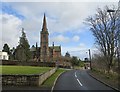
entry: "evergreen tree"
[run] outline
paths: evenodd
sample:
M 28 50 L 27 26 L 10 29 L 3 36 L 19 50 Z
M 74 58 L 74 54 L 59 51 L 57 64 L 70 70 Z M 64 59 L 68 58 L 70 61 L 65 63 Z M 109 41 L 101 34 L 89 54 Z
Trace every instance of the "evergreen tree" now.
M 16 58 L 19 60 L 24 61 L 28 61 L 30 58 L 31 57 L 30 52 L 30 46 L 26 37 L 26 32 L 25 34 L 23 27 L 22 30 L 22 36 L 20 38 L 19 44 L 16 49 Z
M 6 52 L 9 54 L 10 54 L 10 48 L 7 43 L 5 45 L 4 43 L 3 50 L 1 51 Z
M 14 46 L 11 50 L 7 43 L 5 45 L 4 43 L 3 50 L 1 51 L 6 52 L 7 52 L 9 56 L 10 61 L 11 60 L 14 60 L 14 53 L 15 49 Z
M 10 48 L 10 60 L 14 60 L 15 58 L 15 49 L 14 46 L 11 50 Z

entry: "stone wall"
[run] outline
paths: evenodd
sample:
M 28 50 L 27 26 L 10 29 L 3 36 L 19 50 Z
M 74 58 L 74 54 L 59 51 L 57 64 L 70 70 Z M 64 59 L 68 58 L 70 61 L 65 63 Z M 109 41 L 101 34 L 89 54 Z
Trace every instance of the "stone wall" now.
M 45 73 L 37 75 L 2 75 L 2 85 L 4 86 L 5 85 L 20 86 L 31 86 L 29 85 L 35 86 L 39 86 L 49 77 L 54 73 L 55 73 L 56 69 L 57 68 L 54 68 Z

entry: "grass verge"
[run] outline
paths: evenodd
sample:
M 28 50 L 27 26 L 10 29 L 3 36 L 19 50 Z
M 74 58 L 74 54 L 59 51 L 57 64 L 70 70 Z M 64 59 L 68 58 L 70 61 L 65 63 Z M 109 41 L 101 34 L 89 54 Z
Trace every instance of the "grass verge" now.
M 47 87 L 51 88 L 53 85 L 55 80 L 58 76 L 60 73 L 67 71 L 67 70 L 59 68 L 60 69 L 56 69 L 58 70 L 50 77 L 42 84 L 42 87 Z
M 2 70 L 0 73 L 1 74 L 38 74 L 46 72 L 50 70 L 51 69 L 53 68 L 49 67 L 42 67 L 28 66 L 8 66 L 4 65 L 6 66 L 0 66 L 0 70 L 1 68 Z

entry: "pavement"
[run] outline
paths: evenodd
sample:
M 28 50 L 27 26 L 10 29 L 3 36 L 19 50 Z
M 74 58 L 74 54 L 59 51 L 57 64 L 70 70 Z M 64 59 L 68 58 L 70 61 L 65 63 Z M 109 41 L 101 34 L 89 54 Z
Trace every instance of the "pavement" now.
M 92 90 L 91 91 L 95 90 L 108 91 L 106 92 L 110 91 L 115 92 L 117 91 L 108 86 L 98 81 L 92 77 L 87 73 L 87 70 L 70 70 L 72 71 L 68 71 L 62 74 L 58 79 L 53 89 L 53 92 L 55 92 L 57 90 L 71 90 L 75 91 L 76 89 L 76 91 L 81 90 L 90 90 L 88 91 Z

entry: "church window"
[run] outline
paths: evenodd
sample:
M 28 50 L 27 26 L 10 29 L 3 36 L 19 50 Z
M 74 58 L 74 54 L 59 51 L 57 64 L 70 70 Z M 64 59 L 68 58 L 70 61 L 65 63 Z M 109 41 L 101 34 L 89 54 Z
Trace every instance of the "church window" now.
M 46 51 L 46 46 L 43 46 L 43 52 L 45 55 Z

